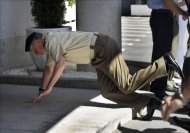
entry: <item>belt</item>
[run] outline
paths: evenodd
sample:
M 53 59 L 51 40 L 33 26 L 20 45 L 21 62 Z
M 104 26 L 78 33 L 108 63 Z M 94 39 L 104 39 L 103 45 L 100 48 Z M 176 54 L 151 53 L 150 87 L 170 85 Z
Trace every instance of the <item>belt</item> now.
M 95 33 L 92 38 L 92 40 L 90 46 L 91 50 L 92 48 L 93 50 L 96 43 L 97 37 L 98 39 L 98 35 L 99 34 Z
M 92 40 L 90 46 L 90 58 L 93 59 L 94 59 L 95 55 L 94 48 L 96 43 L 97 37 L 98 39 L 98 34 L 95 33 L 92 38 Z

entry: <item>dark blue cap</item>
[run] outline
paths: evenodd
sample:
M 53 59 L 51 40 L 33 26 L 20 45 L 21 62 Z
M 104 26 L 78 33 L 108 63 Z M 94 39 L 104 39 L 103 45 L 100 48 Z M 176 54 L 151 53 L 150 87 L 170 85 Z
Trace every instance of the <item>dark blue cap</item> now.
M 32 33 L 27 37 L 25 45 L 25 52 L 26 52 L 30 51 L 30 47 L 33 40 L 37 33 L 38 32 L 34 32 Z

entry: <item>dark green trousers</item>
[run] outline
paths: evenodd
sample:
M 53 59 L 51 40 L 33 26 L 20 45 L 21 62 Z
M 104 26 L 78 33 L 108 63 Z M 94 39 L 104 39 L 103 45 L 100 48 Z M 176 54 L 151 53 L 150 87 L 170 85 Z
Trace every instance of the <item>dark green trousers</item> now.
M 121 51 L 116 43 L 113 39 L 106 35 L 100 34 L 99 35 L 98 33 L 96 42 L 94 48 L 93 46 L 94 52 L 94 57 L 91 61 L 91 64 L 96 68 L 98 79 L 98 81 L 100 85 L 100 89 L 102 96 L 112 101 L 123 104 L 134 109 L 138 112 L 140 113 L 140 112 L 148 103 L 150 99 L 150 97 L 146 95 L 140 94 L 135 90 L 137 90 L 148 84 L 152 81 L 158 78 L 162 77 L 167 76 L 166 68 L 165 66 L 165 62 L 163 58 L 161 58 L 157 60 L 151 65 L 144 69 L 137 71 L 134 75 L 130 75 L 128 67 L 122 55 Z

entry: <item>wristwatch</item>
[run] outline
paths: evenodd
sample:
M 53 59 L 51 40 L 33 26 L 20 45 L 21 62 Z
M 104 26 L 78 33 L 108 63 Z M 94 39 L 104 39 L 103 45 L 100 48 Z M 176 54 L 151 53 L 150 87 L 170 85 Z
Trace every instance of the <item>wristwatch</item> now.
M 45 90 L 40 87 L 39 90 L 39 92 L 44 92 Z

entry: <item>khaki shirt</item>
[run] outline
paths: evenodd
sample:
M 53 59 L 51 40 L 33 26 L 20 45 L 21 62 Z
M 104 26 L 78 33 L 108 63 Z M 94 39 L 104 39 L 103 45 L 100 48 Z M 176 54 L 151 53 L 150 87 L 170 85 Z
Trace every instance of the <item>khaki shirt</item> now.
M 90 32 L 55 32 L 57 33 L 50 32 L 52 33 L 47 33 L 45 36 L 45 48 L 47 49 L 48 53 L 47 65 L 58 62 L 60 58 L 61 57 L 63 56 L 64 57 L 66 61 L 71 62 L 77 64 L 89 64 L 92 58 L 92 50 L 89 46 L 94 45 L 96 40 L 97 36 L 93 35 L 96 33 Z

